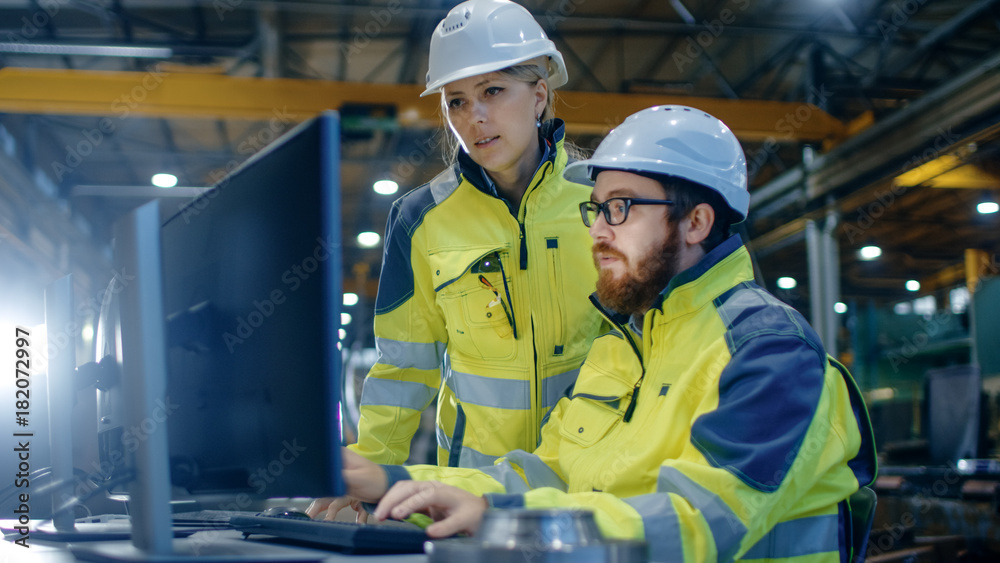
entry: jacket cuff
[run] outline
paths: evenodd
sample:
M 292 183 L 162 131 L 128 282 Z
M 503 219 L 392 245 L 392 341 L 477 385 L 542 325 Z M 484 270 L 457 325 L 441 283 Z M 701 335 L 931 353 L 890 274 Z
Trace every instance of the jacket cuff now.
M 411 479 L 411 478 L 408 472 L 404 467 L 397 465 L 378 465 L 385 473 L 387 484 L 386 490 L 390 489 L 397 482 Z M 362 502 L 361 504 L 364 509 L 370 514 L 374 513 L 377 503 Z
M 411 477 L 407 470 L 402 466 L 398 465 L 380 465 L 386 475 L 387 481 L 387 490 L 393 486 L 396 482 L 407 480 L 411 480 Z
M 483 496 L 491 508 L 524 508 L 524 494 L 512 494 L 491 493 L 483 495 Z

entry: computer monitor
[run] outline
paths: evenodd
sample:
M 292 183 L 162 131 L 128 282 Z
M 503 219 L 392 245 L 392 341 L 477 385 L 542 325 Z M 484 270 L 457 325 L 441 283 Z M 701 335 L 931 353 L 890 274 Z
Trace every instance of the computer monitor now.
M 342 280 L 339 175 L 339 121 L 332 111 L 302 124 L 246 162 L 209 192 L 170 214 L 153 202 L 133 212 L 116 226 L 115 262 L 124 279 L 119 298 L 123 425 L 119 438 L 103 440 L 121 447 L 120 462 L 134 477 L 129 484 L 134 548 L 154 556 L 172 553 L 169 504 L 172 490 L 210 499 L 223 508 L 249 509 L 254 499 L 295 496 L 334 496 L 344 494 L 340 471 L 340 423 L 341 355 L 338 347 Z
M 172 483 L 194 494 L 245 493 L 249 496 L 327 495 L 339 492 L 338 472 L 334 470 L 340 443 L 339 409 L 341 360 L 338 332 L 341 326 L 342 280 L 339 175 L 339 130 L 335 114 L 326 114 L 297 128 L 221 182 L 215 191 L 179 210 L 162 227 L 163 304 L 167 320 L 167 409 Z

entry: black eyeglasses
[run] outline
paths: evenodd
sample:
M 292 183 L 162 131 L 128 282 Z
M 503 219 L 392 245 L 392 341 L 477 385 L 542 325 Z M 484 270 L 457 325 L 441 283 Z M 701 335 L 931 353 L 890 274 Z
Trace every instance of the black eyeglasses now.
M 673 200 L 659 200 L 623 197 L 625 198 L 612 198 L 602 203 L 590 201 L 584 202 L 579 205 L 582 219 L 586 226 L 590 227 L 595 223 L 598 213 L 603 212 L 607 224 L 613 226 L 623 224 L 628 216 L 631 205 L 673 205 Z

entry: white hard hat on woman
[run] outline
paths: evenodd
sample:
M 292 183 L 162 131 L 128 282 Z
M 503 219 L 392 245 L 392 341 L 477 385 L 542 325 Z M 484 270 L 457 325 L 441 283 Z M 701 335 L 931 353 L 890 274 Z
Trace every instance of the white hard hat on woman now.
M 548 86 L 554 89 L 566 84 L 567 75 L 563 57 L 530 13 L 523 7 L 507 0 L 475 0 L 456 5 L 436 27 L 431 38 L 424 96 L 439 92 L 442 86 L 460 79 L 501 70 L 543 56 L 548 57 Z

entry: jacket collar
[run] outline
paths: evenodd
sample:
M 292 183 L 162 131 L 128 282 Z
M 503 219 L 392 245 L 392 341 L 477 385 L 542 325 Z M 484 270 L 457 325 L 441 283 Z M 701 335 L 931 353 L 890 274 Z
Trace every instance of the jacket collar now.
M 739 234 L 731 236 L 704 256 L 698 263 L 674 276 L 661 293 L 651 309 L 658 309 L 668 320 L 701 307 L 736 285 L 754 279 L 753 268 L 749 253 Z
M 539 130 L 538 139 L 543 152 L 534 176 L 537 177 L 540 171 L 545 170 L 545 162 L 553 162 L 553 171 L 561 173 L 560 166 L 565 166 L 565 161 L 559 162 L 560 149 L 563 145 L 565 132 L 565 124 L 561 119 L 555 118 L 543 123 Z M 455 169 L 456 173 L 482 192 L 495 197 L 499 197 L 496 187 L 483 168 L 472 160 L 470 156 L 463 150 L 459 150 Z M 533 178 L 532 184 L 536 183 Z

